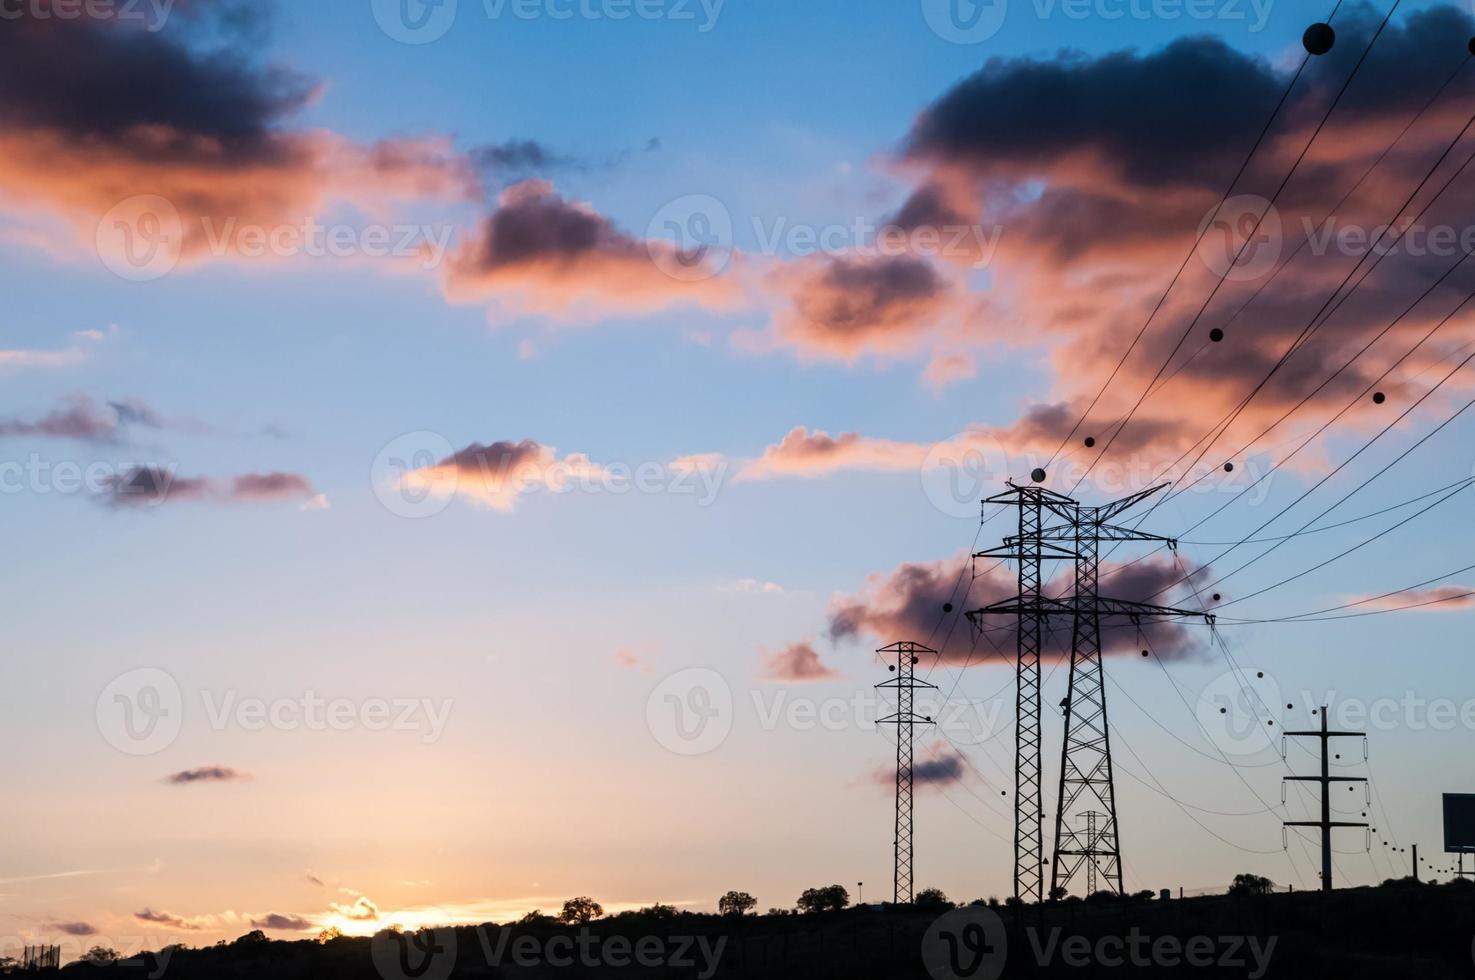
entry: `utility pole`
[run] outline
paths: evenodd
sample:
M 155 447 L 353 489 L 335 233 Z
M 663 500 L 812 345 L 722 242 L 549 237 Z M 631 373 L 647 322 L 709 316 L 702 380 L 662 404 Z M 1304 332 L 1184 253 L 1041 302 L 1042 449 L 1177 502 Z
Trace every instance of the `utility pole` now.
M 1319 730 L 1305 731 L 1288 731 L 1283 734 L 1290 737 L 1315 737 L 1321 740 L 1321 764 L 1319 776 L 1287 776 L 1282 780 L 1319 782 L 1321 791 L 1321 819 L 1317 821 L 1285 821 L 1283 826 L 1303 826 L 1320 828 L 1322 833 L 1322 890 L 1329 893 L 1332 889 L 1332 829 L 1340 827 L 1368 827 L 1366 823 L 1331 820 L 1330 803 L 1330 789 L 1333 782 L 1367 782 L 1366 778 L 1329 776 L 1330 739 L 1342 737 L 1367 737 L 1363 732 L 1331 731 L 1328 727 L 1328 708 L 1324 705 L 1320 710 L 1321 724 Z
M 936 651 L 916 642 L 901 641 L 882 648 L 876 652 L 895 654 L 897 662 L 887 668 L 897 676 L 875 687 L 896 690 L 898 703 L 896 712 L 878 720 L 880 724 L 891 724 L 897 726 L 896 777 L 896 802 L 894 844 L 894 904 L 911 904 L 913 897 L 913 758 L 914 726 L 918 723 L 930 723 L 932 718 L 916 715 L 913 710 L 915 689 L 935 689 L 936 685 L 914 679 L 914 669 L 922 653 L 935 655 Z
M 1011 614 L 1018 616 L 1016 663 L 1016 726 L 1014 872 L 1014 896 L 1021 901 L 1043 901 L 1044 855 L 1040 691 L 1040 658 L 1046 613 L 1041 592 L 1041 567 L 1044 560 L 1075 558 L 1074 553 L 1041 540 L 1045 503 L 1074 506 L 1074 500 L 1036 485 L 1024 486 L 1008 481 L 1009 491 L 983 501 L 1018 507 L 1018 534 L 999 547 L 974 554 L 974 558 L 996 558 L 1016 561 L 1018 572 L 1018 594 L 1013 600 L 966 613 L 971 624 L 981 629 L 981 616 L 992 613 Z M 1033 475 L 1036 484 L 1045 480 L 1045 471 L 1037 469 Z
M 1419 875 L 1418 856 L 1418 847 L 1416 843 L 1411 845 L 1412 853 L 1412 873 L 1414 881 L 1418 883 L 1420 879 Z

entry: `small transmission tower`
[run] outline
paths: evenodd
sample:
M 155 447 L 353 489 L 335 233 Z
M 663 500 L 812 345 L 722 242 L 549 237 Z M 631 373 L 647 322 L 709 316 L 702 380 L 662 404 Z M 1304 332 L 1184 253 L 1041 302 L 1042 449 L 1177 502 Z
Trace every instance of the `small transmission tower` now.
M 919 723 L 928 724 L 932 718 L 915 714 L 913 692 L 918 689 L 935 689 L 936 685 L 914 679 L 914 669 L 919 660 L 919 654 L 936 654 L 935 650 L 915 642 L 901 641 L 879 649 L 878 654 L 895 654 L 896 664 L 888 666 L 897 676 L 875 687 L 897 690 L 897 712 L 879 719 L 877 723 L 895 725 L 897 729 L 896 770 L 896 802 L 894 842 L 894 904 L 911 904 L 913 897 L 913 764 L 914 726 Z
M 983 501 L 1018 507 L 1018 535 L 1005 539 L 1003 546 L 974 554 L 974 558 L 996 558 L 1016 561 L 1018 572 L 1018 596 L 1006 603 L 966 613 L 975 628 L 982 629 L 981 616 L 990 613 L 1011 613 L 1018 616 L 1017 645 L 1014 896 L 1019 900 L 1038 902 L 1043 901 L 1044 851 L 1041 743 L 1040 660 L 1047 613 L 1042 605 L 1042 561 L 1049 559 L 1074 559 L 1074 553 L 1044 541 L 1041 535 L 1045 506 L 1076 507 L 1074 500 L 1039 486 L 1024 486 L 1008 481 L 1009 491 Z M 1043 469 L 1033 473 L 1036 484 L 1046 479 Z

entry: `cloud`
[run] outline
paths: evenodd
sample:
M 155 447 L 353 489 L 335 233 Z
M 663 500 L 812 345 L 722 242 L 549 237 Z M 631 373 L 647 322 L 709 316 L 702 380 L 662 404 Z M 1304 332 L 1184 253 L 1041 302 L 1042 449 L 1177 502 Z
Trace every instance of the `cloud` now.
M 949 744 L 939 742 L 926 747 L 914 760 L 912 774 L 914 786 L 923 788 L 932 787 L 945 787 L 962 782 L 968 775 L 966 761 L 958 750 Z M 888 788 L 894 786 L 896 777 L 895 765 L 878 767 L 872 773 L 872 780 L 877 784 Z
M 1475 586 L 1469 585 L 1450 584 L 1428 589 L 1413 589 L 1385 595 L 1353 597 L 1347 603 L 1357 605 L 1363 610 L 1386 611 L 1403 609 L 1426 612 L 1444 612 L 1475 608 Z
M 230 768 L 221 766 L 210 766 L 176 772 L 165 778 L 165 782 L 177 785 L 190 784 L 204 782 L 228 782 L 250 780 L 250 774 Z
M 763 651 L 763 679 L 786 682 L 812 682 L 838 679 L 842 675 L 822 662 L 811 641 L 800 641 L 774 652 Z
M 331 903 L 330 908 L 336 914 L 348 920 L 360 922 L 377 920 L 380 915 L 379 907 L 364 895 L 357 895 L 353 903 L 349 905 L 344 905 L 337 903 Z
M 284 914 L 272 912 L 259 917 L 250 918 L 251 927 L 258 929 L 277 931 L 308 931 L 315 928 L 315 924 L 308 919 L 298 915 Z
M 830 604 L 828 634 L 832 640 L 858 639 L 863 635 L 880 644 L 909 640 L 924 642 L 947 615 L 960 616 L 966 611 L 1016 596 L 1018 582 L 1012 570 L 980 560 L 977 578 L 970 576 L 973 559 L 967 553 L 940 561 L 903 563 L 888 573 L 872 574 L 857 594 L 836 596 Z M 1170 606 L 1174 594 L 1190 591 L 1185 587 L 1172 588 L 1182 576 L 1179 564 L 1170 558 L 1149 557 L 1137 562 L 1102 562 L 1100 572 L 1100 595 Z M 984 664 L 994 655 L 1012 658 L 1017 644 L 1017 616 L 994 616 L 975 651 L 957 642 L 942 651 L 942 659 L 952 663 Z M 1145 620 L 1139 636 L 1160 658 L 1189 657 L 1203 649 L 1203 640 L 1187 626 L 1173 621 Z M 1103 652 L 1124 655 L 1141 649 L 1137 627 L 1123 617 L 1101 617 Z M 1071 624 L 1056 616 L 1045 636 L 1042 655 L 1053 660 L 1070 655 Z M 1073 592 L 1073 573 L 1066 569 L 1045 585 L 1045 594 L 1056 597 Z M 1189 569 L 1194 583 L 1211 574 L 1206 566 Z M 965 607 L 959 584 L 971 582 Z M 952 613 L 944 613 L 945 602 L 956 606 Z
M 727 280 L 703 271 L 704 258 L 682 254 L 673 244 L 660 240 L 639 240 L 618 229 L 612 221 L 586 204 L 562 199 L 547 180 L 527 180 L 501 193 L 497 208 L 485 219 L 477 236 L 452 257 L 445 291 L 455 301 L 492 300 L 510 314 L 534 313 L 576 320 L 595 315 L 650 313 L 678 305 L 694 305 L 714 309 L 731 308 L 737 296 Z
M 777 444 L 769 446 L 759 458 L 742 467 L 737 479 L 752 480 L 787 476 L 796 477 L 817 477 L 848 469 L 891 470 L 913 470 L 921 468 L 928 446 L 864 437 L 856 433 L 846 433 L 833 437 L 820 430 L 811 431 L 803 426 L 796 426 Z
M 66 935 L 78 937 L 85 937 L 98 935 L 98 930 L 87 922 L 65 922 L 51 923 L 48 928 Z
M 520 442 L 500 441 L 489 444 L 474 443 L 435 464 L 405 473 L 401 478 L 405 489 L 442 496 L 464 494 L 481 505 L 504 512 L 511 512 L 524 495 L 541 490 L 563 492 L 581 480 L 603 479 L 607 471 L 583 454 L 575 453 L 560 458 L 554 449 L 529 439 Z
M 168 926 L 172 928 L 189 931 L 194 931 L 204 928 L 201 924 L 166 911 L 156 911 L 148 908 L 141 911 L 133 913 L 133 917 L 139 921 L 152 924 Z
M 976 377 L 977 369 L 975 358 L 969 353 L 934 354 L 923 374 L 923 380 L 935 391 L 940 391 L 955 383 Z
M 312 871 L 307 871 L 304 875 L 305 879 L 310 883 L 320 887 L 326 887 L 326 882 Z
M 1389 24 L 1262 228 L 1271 247 L 1248 249 L 1181 350 L 1174 350 L 1265 202 L 1238 196 L 1218 215 L 1210 212 L 1290 81 L 1289 71 L 1205 36 L 1151 50 L 991 59 L 923 109 L 886 163 L 913 191 L 889 219 L 905 230 L 998 229 L 983 251 L 826 254 L 775 264 L 765 282 L 778 305 L 768 334 L 741 332 L 733 340 L 754 351 L 788 347 L 803 359 L 926 358 L 923 380 L 938 390 L 976 374 L 984 345 L 1014 347 L 1046 358 L 1047 377 L 1013 422 L 979 426 L 1011 453 L 1052 453 L 1090 408 L 1083 432 L 1103 446 L 1166 361 L 1172 379 L 1112 442 L 1113 459 L 1159 469 L 1175 460 L 1262 381 L 1361 255 L 1326 246 L 1303 249 L 1283 275 L 1269 281 L 1467 54 L 1457 41 L 1475 31 L 1470 15 L 1450 4 L 1417 11 Z M 1409 248 L 1387 258 L 1332 320 L 1280 368 L 1218 442 L 1220 453 L 1260 435 L 1382 328 L 1459 256 Z M 1383 12 L 1360 2 L 1342 11 L 1335 51 L 1309 65 L 1236 190 L 1239 195 L 1270 194 L 1299 154 L 1376 28 Z M 1383 225 L 1463 123 L 1475 80 L 1463 74 L 1336 213 L 1337 229 L 1372 229 Z M 1352 399 L 1475 285 L 1475 266 L 1454 274 L 1376 346 L 1325 388 L 1325 400 Z M 1475 337 L 1475 322 L 1459 318 L 1382 384 L 1391 392 Z M 1422 221 L 1459 228 L 1475 223 L 1475 192 L 1455 186 Z M 1108 386 L 1109 378 L 1203 225 L 1208 234 L 1145 335 Z M 980 290 L 969 274 L 981 258 L 988 261 L 988 286 Z M 1228 328 L 1225 344 L 1210 344 L 1206 335 L 1213 326 Z M 1353 413 L 1342 425 L 1376 425 L 1369 413 Z
M 244 474 L 221 480 L 205 477 L 187 477 L 178 475 L 170 468 L 143 465 L 111 479 L 105 498 L 109 504 L 119 507 L 135 507 L 176 502 L 249 503 L 300 502 L 307 508 L 327 507 L 326 498 L 317 492 L 306 477 L 296 474 L 275 472 L 258 474 Z
M 637 671 L 648 674 L 652 672 L 653 668 L 647 664 L 632 650 L 623 647 L 616 650 L 614 654 L 614 662 L 622 669 Z
M 798 349 L 804 356 L 851 361 L 866 353 L 905 354 L 917 349 L 928 336 L 941 333 L 957 299 L 954 287 L 930 259 L 912 254 L 819 254 L 779 265 L 770 272 L 768 286 L 788 302 L 775 316 L 773 343 Z
M 0 419 L 0 437 L 21 437 L 34 436 L 69 439 L 86 442 L 105 444 L 121 441 L 120 429 L 128 422 L 114 410 L 101 408 L 85 396 L 72 396 L 60 407 L 39 418 L 29 420 L 17 418 Z
M 785 590 L 779 583 L 751 578 L 741 578 L 721 587 L 723 591 L 743 593 L 772 594 L 782 594 Z
M 203 259 L 211 251 L 207 228 L 231 221 L 264 225 L 297 224 L 341 201 L 372 212 L 397 199 L 477 200 L 481 192 L 474 165 L 441 137 L 401 138 L 361 144 L 326 130 L 293 127 L 290 120 L 322 96 L 323 86 L 289 69 L 256 65 L 248 56 L 264 22 L 241 5 L 204 2 L 180 7 L 161 30 L 144 30 L 94 17 L 60 18 L 33 4 L 18 6 L 0 34 L 0 86 L 8 95 L 0 109 L 0 182 L 6 189 L 5 211 L 22 221 L 42 211 L 69 219 L 79 240 L 91 246 L 101 219 L 121 203 L 143 195 L 163 197 L 180 213 L 179 241 L 170 243 L 185 261 Z

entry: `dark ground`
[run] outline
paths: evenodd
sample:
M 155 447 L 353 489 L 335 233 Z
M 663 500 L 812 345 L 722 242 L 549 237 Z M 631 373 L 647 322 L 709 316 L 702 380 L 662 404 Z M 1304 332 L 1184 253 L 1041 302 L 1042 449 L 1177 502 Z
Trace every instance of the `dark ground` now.
M 62 974 L 92 978 L 279 978 L 283 980 L 444 980 L 454 978 L 744 978 L 993 980 L 998 977 L 1203 976 L 1293 978 L 1468 978 L 1475 974 L 1475 884 L 1401 884 L 1334 892 L 1154 900 L 1075 901 L 1017 910 L 969 908 L 939 924 L 940 910 L 860 908 L 812 915 L 752 916 L 739 920 L 690 913 L 656 918 L 629 913 L 580 927 L 553 924 L 465 927 L 436 933 L 428 958 L 411 940 L 389 934 L 370 939 L 283 942 L 249 941 L 198 950 L 177 950 L 162 963 L 152 960 L 102 967 L 71 965 Z M 1192 941 L 1197 966 L 1185 962 L 1181 944 Z M 707 968 L 722 941 L 715 971 Z M 933 970 L 923 964 L 924 945 Z M 1039 949 L 1049 950 L 1041 966 Z

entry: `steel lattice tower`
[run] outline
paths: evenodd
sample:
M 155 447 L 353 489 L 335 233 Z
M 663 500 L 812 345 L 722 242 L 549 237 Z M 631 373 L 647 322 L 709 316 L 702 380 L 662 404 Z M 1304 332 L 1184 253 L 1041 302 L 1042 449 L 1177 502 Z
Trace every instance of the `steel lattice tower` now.
M 1076 572 L 1069 686 L 1063 705 L 1064 726 L 1052 869 L 1051 894 L 1066 888 L 1083 866 L 1088 872 L 1088 890 L 1093 891 L 1098 872 L 1117 895 L 1123 893 L 1118 815 L 1116 807 L 1102 655 L 1101 620 L 1103 613 L 1140 625 L 1143 619 L 1204 615 L 1169 607 L 1101 597 L 1098 590 L 1100 542 L 1155 541 L 1176 549 L 1176 540 L 1112 524 L 1112 519 L 1167 487 L 1163 484 L 1102 506 L 1089 507 L 1075 503 L 1046 505 L 1061 523 L 1041 528 L 1041 540 L 1069 542 L 1075 548 Z
M 1018 535 L 1007 539 L 1001 547 L 977 553 L 974 558 L 998 558 L 1015 560 L 1018 570 L 1018 595 L 1008 610 L 1018 616 L 1017 643 L 1014 888 L 1016 898 L 1038 902 L 1043 899 L 1044 857 L 1040 692 L 1040 662 L 1046 613 L 1041 606 L 1041 570 L 1044 559 L 1072 559 L 1074 554 L 1042 539 L 1045 506 L 1075 507 L 1075 501 L 1038 486 L 1021 486 L 1009 481 L 1009 492 L 985 499 L 984 504 L 995 503 L 1018 507 Z M 970 623 L 981 629 L 981 614 L 1006 611 L 989 608 L 967 612 Z
M 889 668 L 898 676 L 875 686 L 897 690 L 897 711 L 878 720 L 879 724 L 891 724 L 897 726 L 896 769 L 896 804 L 894 846 L 894 903 L 911 904 L 913 897 L 913 756 L 914 726 L 918 723 L 931 723 L 931 718 L 916 715 L 913 709 L 915 689 L 935 689 L 935 685 L 914 679 L 914 668 L 921 653 L 936 654 L 934 650 L 916 642 L 901 641 L 882 648 L 876 652 L 895 654 L 897 663 Z
M 1117 893 L 1122 891 L 1119 839 L 1102 664 L 1101 617 L 1105 615 L 1140 623 L 1144 618 L 1200 616 L 1190 611 L 1099 596 L 1097 589 L 1100 541 L 1159 541 L 1175 547 L 1173 540 L 1110 524 L 1111 519 L 1167 486 L 1153 488 L 1104 506 L 1089 507 L 1040 487 L 1023 487 L 1010 483 L 1011 491 L 985 502 L 1015 503 L 1021 510 L 1019 534 L 1005 538 L 1003 546 L 975 556 L 1015 558 L 1020 564 L 1020 594 L 968 613 L 975 627 L 986 614 L 1019 616 L 1019 683 L 1016 779 L 1016 896 L 1037 901 L 1043 898 L 1043 808 L 1040 787 L 1040 647 L 1045 620 L 1052 616 L 1070 616 L 1073 622 L 1069 692 L 1064 702 L 1064 731 L 1050 892 L 1063 888 L 1084 865 L 1102 874 Z M 1073 558 L 1076 570 L 1074 595 L 1058 599 L 1042 595 L 1040 587 L 1041 559 Z M 1085 811 L 1099 807 L 1103 819 L 1092 833 L 1085 824 Z M 1046 525 L 1042 513 L 1046 510 L 1061 523 Z
M 1098 819 L 1106 815 L 1094 810 L 1090 810 L 1081 815 L 1086 819 L 1087 829 L 1086 834 L 1087 850 L 1091 852 L 1098 838 Z M 1089 860 L 1086 864 L 1087 876 L 1087 895 L 1094 894 L 1096 890 L 1096 864 Z

